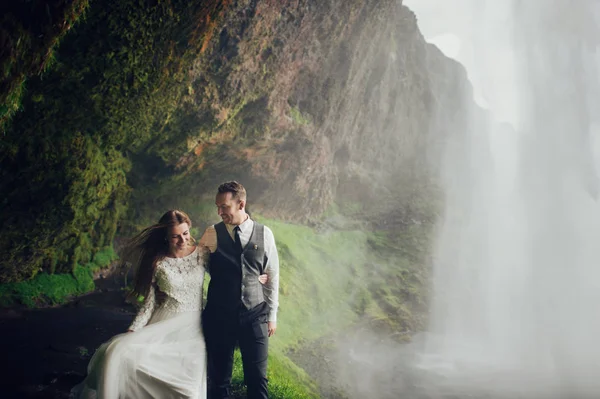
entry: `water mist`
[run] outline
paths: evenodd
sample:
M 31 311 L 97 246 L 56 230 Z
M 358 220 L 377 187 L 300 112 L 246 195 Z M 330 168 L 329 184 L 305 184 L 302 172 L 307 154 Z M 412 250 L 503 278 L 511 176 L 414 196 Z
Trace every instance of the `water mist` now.
M 598 200 L 597 151 L 599 119 L 597 111 L 600 102 L 597 19 L 599 6 L 592 1 L 513 0 L 498 4 L 490 1 L 460 2 L 473 17 L 470 41 L 476 61 L 467 66 L 468 73 L 486 80 L 473 83 L 484 93 L 493 119 L 488 128 L 464 134 L 461 144 L 450 143 L 443 164 L 442 179 L 446 194 L 446 203 L 436 253 L 431 327 L 419 367 L 436 373 L 447 390 L 479 397 L 572 398 L 600 397 L 600 317 L 600 204 Z

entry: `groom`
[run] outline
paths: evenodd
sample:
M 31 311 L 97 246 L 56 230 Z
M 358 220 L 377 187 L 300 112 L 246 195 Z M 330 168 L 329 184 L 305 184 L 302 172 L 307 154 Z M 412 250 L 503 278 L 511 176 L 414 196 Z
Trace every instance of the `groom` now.
M 231 398 L 230 388 L 232 373 L 234 347 L 239 344 L 249 399 L 268 397 L 266 372 L 267 368 L 268 340 L 275 332 L 278 303 L 279 261 L 273 233 L 269 228 L 252 220 L 246 212 L 246 190 L 239 182 L 231 181 L 220 185 L 216 197 L 216 205 L 222 222 L 207 228 L 199 243 L 210 248 L 210 281 L 205 309 L 203 313 L 203 324 L 208 356 L 208 379 L 209 399 Z M 268 274 L 268 282 L 262 285 L 257 278 L 262 274 Z

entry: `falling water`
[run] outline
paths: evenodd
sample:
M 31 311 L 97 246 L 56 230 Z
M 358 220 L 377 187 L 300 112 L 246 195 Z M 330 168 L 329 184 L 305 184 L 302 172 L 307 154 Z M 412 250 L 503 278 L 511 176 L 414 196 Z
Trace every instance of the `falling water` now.
M 455 9 L 454 13 L 469 13 L 474 16 L 470 38 L 476 61 L 466 67 L 471 75 L 486 78 L 474 83 L 484 95 L 493 119 L 488 129 L 475 130 L 464 135 L 465 142 L 448 147 L 442 176 L 446 191 L 446 205 L 437 248 L 431 328 L 418 366 L 432 373 L 432 379 L 461 397 L 542 398 L 600 398 L 600 211 L 597 146 L 600 141 L 600 101 L 598 44 L 600 33 L 597 25 L 600 5 L 594 0 L 565 1 L 561 0 L 478 0 L 476 4 L 465 0 L 455 4 L 472 9 Z
M 350 398 L 407 399 L 600 399 L 600 119 L 600 27 L 600 0 L 403 0 L 404 4 L 414 9 L 425 37 L 464 64 L 474 87 L 471 128 L 449 134 L 440 174 L 445 194 L 445 204 L 435 251 L 433 293 L 429 332 L 416 336 L 411 345 L 399 345 L 381 338 L 356 334 L 340 344 L 338 378 L 347 382 Z

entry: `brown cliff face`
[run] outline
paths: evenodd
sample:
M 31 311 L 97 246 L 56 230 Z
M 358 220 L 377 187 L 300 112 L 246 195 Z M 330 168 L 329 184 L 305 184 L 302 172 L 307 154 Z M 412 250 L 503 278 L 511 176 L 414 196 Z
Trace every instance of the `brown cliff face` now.
M 0 213 L 0 245 L 9 256 L 0 262 L 0 282 L 32 278 L 38 271 L 73 272 L 75 265 L 89 263 L 99 251 L 111 246 L 117 230 L 128 235 L 168 207 L 196 205 L 198 196 L 212 195 L 218 182 L 237 178 L 249 188 L 251 208 L 267 216 L 306 222 L 316 221 L 333 203 L 350 205 L 352 215 L 381 227 L 433 220 L 436 208 L 435 168 L 441 143 L 452 133 L 467 129 L 464 99 L 467 82 L 463 69 L 422 39 L 414 14 L 395 0 L 249 0 L 144 2 L 100 0 L 90 3 L 85 16 L 62 40 L 56 51 L 56 62 L 41 77 L 29 77 L 25 94 L 0 143 L 0 190 L 5 195 Z M 180 198 L 192 199 L 182 204 Z
M 321 214 L 337 198 L 373 205 L 381 213 L 386 213 L 386 201 L 392 209 L 420 200 L 432 192 L 430 161 L 438 158 L 438 144 L 446 135 L 445 130 L 460 130 L 465 124 L 462 107 L 466 76 L 461 66 L 446 58 L 434 47 L 426 44 L 418 30 L 414 14 L 395 0 L 348 1 L 344 0 L 312 1 L 290 0 L 286 1 L 246 1 L 231 5 L 222 22 L 213 28 L 191 73 L 193 79 L 184 102 L 187 117 L 211 122 L 190 133 L 190 153 L 176 161 L 179 168 L 210 171 L 210 175 L 238 177 L 253 187 L 253 203 L 263 214 L 304 221 Z

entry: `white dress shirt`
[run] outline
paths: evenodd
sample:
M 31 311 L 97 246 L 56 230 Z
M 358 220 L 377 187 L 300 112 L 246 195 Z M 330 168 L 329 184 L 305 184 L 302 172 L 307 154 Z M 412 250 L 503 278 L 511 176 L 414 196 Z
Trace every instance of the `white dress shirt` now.
M 270 308 L 268 320 L 271 322 L 276 322 L 278 306 L 279 276 L 279 260 L 273 233 L 267 226 L 264 226 L 264 249 L 266 257 L 266 261 L 264 267 L 264 273 L 268 275 L 268 282 L 263 285 L 263 293 L 266 301 Z M 208 247 L 211 253 L 215 252 L 217 248 L 217 234 L 214 225 L 208 227 L 199 241 L 199 245 Z M 245 247 L 249 241 L 254 227 L 254 221 L 248 217 L 244 222 L 239 225 L 240 229 L 240 239 L 242 247 Z M 225 224 L 227 230 L 233 240 L 235 238 L 234 225 Z M 210 274 L 210 264 L 208 270 Z

